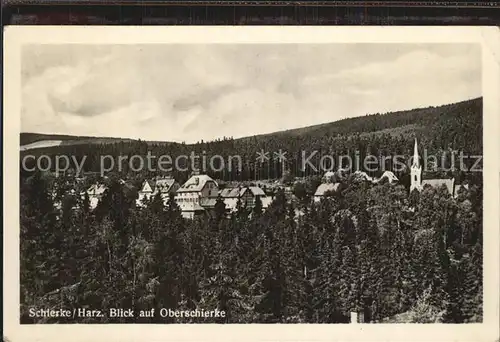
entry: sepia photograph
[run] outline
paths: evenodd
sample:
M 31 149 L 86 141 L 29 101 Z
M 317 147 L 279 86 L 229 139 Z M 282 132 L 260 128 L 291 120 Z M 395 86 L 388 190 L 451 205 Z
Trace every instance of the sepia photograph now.
M 498 208 L 487 216 L 486 193 L 498 197 L 498 181 L 488 183 L 486 167 L 498 178 L 497 164 L 488 163 L 486 136 L 484 49 L 482 42 L 368 41 L 295 42 L 289 38 L 285 43 L 278 40 L 166 42 L 162 43 L 82 42 L 31 42 L 19 44 L 18 115 L 10 134 L 15 156 L 7 166 L 17 173 L 10 187 L 18 192 L 4 204 L 4 214 L 16 217 L 18 227 L 9 227 L 18 237 L 18 322 L 22 326 L 65 324 L 161 324 L 165 325 L 204 324 L 313 324 L 328 325 L 379 324 L 393 326 L 411 323 L 475 325 L 485 323 L 485 242 L 490 237 L 498 246 L 497 235 L 488 235 L 486 221 L 497 220 L 488 227 L 498 230 Z M 488 153 L 498 158 L 498 143 Z

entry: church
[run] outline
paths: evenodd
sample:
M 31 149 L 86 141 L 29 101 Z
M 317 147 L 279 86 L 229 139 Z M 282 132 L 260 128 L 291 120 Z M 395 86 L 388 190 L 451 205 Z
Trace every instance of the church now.
M 414 153 L 411 168 L 411 178 L 410 193 L 415 189 L 420 191 L 427 185 L 431 186 L 435 188 L 439 188 L 444 185 L 448 191 L 453 197 L 457 197 L 459 189 L 463 187 L 468 190 L 468 185 L 460 185 L 456 184 L 454 178 L 448 179 L 429 179 L 423 180 L 421 179 L 422 171 L 422 167 L 419 160 L 418 147 L 417 140 L 415 137 Z

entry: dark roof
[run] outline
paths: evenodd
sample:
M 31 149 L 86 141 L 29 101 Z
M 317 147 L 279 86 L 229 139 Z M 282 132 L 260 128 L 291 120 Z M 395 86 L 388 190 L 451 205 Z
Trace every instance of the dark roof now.
M 226 198 L 238 198 L 242 196 L 247 190 L 251 192 L 254 196 L 265 196 L 265 194 L 263 190 L 259 187 L 253 186 L 249 186 L 247 187 L 238 187 L 226 188 L 221 191 L 220 192 L 221 197 Z
M 215 185 L 218 186 L 217 182 L 215 182 L 212 178 L 207 175 L 197 175 L 193 176 L 176 191 L 181 192 L 197 192 L 202 190 L 207 182 L 214 182 Z
M 265 196 L 265 194 L 263 190 L 260 187 L 253 186 L 249 187 L 241 190 L 243 191 L 240 194 L 242 195 L 246 189 L 250 190 L 254 196 Z
M 175 179 L 171 178 L 160 178 L 158 179 L 146 180 L 147 183 L 151 189 L 153 193 L 157 191 L 158 190 L 162 193 L 164 193 L 169 192 L 171 188 L 175 183 Z M 141 187 L 144 187 L 144 183 L 143 186 Z
M 215 206 L 217 199 L 215 198 L 201 198 L 200 201 L 200 205 L 203 207 L 211 207 L 209 208 L 215 207 Z
M 237 187 L 233 187 L 235 188 L 227 188 L 223 189 L 220 193 L 221 197 L 226 198 L 236 198 L 240 196 L 240 193 L 241 189 Z
M 171 188 L 175 183 L 175 179 L 171 178 L 162 178 L 164 179 L 160 179 L 156 180 L 156 186 L 161 193 L 169 192 Z

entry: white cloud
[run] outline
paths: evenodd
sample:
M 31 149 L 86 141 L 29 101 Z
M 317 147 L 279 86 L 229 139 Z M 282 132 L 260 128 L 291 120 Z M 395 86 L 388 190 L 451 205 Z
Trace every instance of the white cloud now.
M 227 136 L 238 137 L 333 121 L 346 117 L 461 101 L 481 95 L 480 50 L 478 46 L 464 45 L 449 46 L 423 45 L 338 45 L 285 45 L 279 46 L 259 45 L 249 46 L 209 45 L 74 47 L 65 49 L 60 46 L 33 47 L 25 50 L 23 62 L 23 97 L 22 130 L 29 132 L 56 133 L 82 135 L 130 137 L 155 140 L 195 141 Z

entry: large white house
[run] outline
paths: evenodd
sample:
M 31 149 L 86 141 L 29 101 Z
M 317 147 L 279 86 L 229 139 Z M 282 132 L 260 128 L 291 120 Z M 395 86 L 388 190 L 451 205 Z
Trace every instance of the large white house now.
M 192 218 L 197 215 L 205 211 L 204 205 L 210 207 L 214 204 L 219 192 L 219 190 L 217 182 L 207 175 L 194 175 L 186 181 L 177 191 L 175 199 L 182 212 L 182 216 L 186 218 Z

